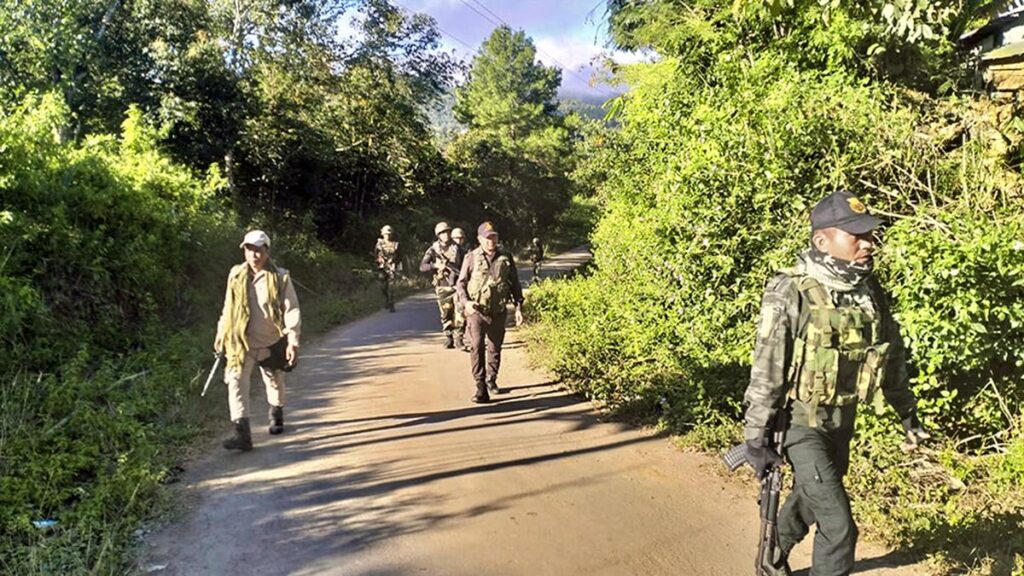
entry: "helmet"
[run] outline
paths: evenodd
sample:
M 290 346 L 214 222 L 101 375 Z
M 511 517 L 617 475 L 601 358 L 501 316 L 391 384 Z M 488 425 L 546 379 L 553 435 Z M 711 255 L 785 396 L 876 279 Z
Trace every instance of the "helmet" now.
M 447 222 L 442 221 L 436 224 L 434 231 L 436 237 L 437 236 L 444 232 L 450 231 L 451 228 Z
M 393 234 L 393 229 L 390 225 L 386 225 L 381 228 L 380 232 L 382 235 L 385 234 Z
M 532 243 L 534 244 L 538 244 L 540 243 L 540 239 L 539 237 L 535 237 L 532 239 Z
M 464 231 L 460 228 L 456 227 L 458 228 L 454 228 L 451 232 L 451 236 L 453 239 L 458 238 L 464 238 L 465 236 Z

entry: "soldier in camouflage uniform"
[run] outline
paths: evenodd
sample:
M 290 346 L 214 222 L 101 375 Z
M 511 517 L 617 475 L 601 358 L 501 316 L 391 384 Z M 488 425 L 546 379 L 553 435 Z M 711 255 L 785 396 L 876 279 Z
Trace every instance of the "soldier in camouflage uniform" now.
M 540 273 L 541 264 L 544 259 L 544 251 L 539 237 L 534 237 L 531 242 L 531 246 L 528 250 L 528 256 L 533 265 L 533 271 L 531 279 L 531 283 L 537 280 Z
M 839 576 L 851 573 L 858 534 L 843 481 L 849 462 L 849 445 L 853 434 L 858 404 L 865 402 L 881 408 L 879 390 L 900 416 L 906 433 L 905 450 L 912 450 L 927 437 L 916 416 L 916 399 L 909 388 L 905 348 L 886 294 L 872 274 L 874 242 L 872 232 L 882 221 L 868 214 L 865 205 L 852 195 L 840 190 L 818 203 L 811 213 L 812 247 L 798 256 L 796 265 L 777 274 L 768 284 L 763 300 L 749 385 L 745 394 L 745 432 L 749 458 L 759 478 L 782 459 L 768 444 L 775 417 L 784 422 L 785 438 L 782 451 L 793 467 L 794 487 L 778 515 L 778 549 L 767 551 L 761 562 L 766 575 L 789 574 L 788 553 L 816 525 L 811 576 Z
M 385 300 L 385 309 L 391 312 L 395 311 L 391 285 L 394 281 L 397 274 L 400 270 L 401 266 L 399 255 L 399 242 L 393 239 L 394 232 L 392 226 L 386 225 L 381 229 L 381 236 L 375 245 L 374 254 L 378 269 L 378 274 Z
M 470 347 L 465 341 L 466 322 L 463 310 L 464 306 L 464 302 L 462 302 L 457 290 L 454 296 L 455 347 L 460 349 L 466 352 L 470 352 Z M 465 242 L 466 238 L 463 229 L 456 227 L 451 231 L 451 238 L 454 243 L 458 245 L 464 254 L 468 253 Z
M 419 268 L 422 273 L 433 273 L 433 280 L 439 308 L 442 328 L 445 338 L 445 348 L 452 349 L 456 347 L 455 339 L 456 331 L 461 341 L 464 328 L 457 329 L 455 322 L 455 283 L 463 261 L 464 253 L 460 245 L 451 240 L 451 228 L 447 222 L 439 222 L 435 227 L 435 235 L 437 239 L 425 252 Z

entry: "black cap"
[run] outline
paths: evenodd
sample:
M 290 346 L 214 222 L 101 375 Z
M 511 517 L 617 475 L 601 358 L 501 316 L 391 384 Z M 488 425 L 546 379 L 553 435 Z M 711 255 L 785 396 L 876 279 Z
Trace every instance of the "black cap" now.
M 857 235 L 869 232 L 882 224 L 882 220 L 870 215 L 865 205 L 854 195 L 846 191 L 837 191 L 825 197 L 813 208 L 810 217 L 812 231 L 828 228 L 838 228 L 852 234 Z

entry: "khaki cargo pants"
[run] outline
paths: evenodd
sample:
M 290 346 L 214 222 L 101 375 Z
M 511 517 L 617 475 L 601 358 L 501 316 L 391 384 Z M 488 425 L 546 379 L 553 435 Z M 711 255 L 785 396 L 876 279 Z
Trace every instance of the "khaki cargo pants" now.
M 279 407 L 284 405 L 285 395 L 284 372 L 279 370 L 270 370 L 259 367 L 257 363 L 269 357 L 271 353 L 267 347 L 247 351 L 240 370 L 225 369 L 225 382 L 227 386 L 231 420 L 235 421 L 245 417 L 249 417 L 250 389 L 252 375 L 254 368 L 258 368 L 265 386 L 268 404 Z

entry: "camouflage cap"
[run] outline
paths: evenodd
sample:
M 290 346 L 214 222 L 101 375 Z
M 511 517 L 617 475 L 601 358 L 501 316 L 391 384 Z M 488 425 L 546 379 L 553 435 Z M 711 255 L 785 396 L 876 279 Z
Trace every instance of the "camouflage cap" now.
M 869 214 L 866 205 L 855 196 L 849 192 L 841 190 L 832 193 L 817 203 L 810 214 L 811 227 L 812 231 L 830 228 L 838 228 L 852 234 L 857 235 L 869 232 L 882 224 L 882 220 Z

